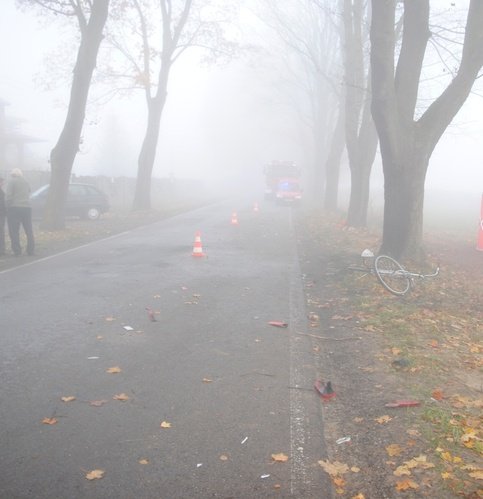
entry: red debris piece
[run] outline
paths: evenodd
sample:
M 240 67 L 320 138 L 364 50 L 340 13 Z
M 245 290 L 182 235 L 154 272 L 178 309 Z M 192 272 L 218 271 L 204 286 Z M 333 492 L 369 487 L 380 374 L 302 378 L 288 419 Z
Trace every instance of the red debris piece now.
M 286 328 L 288 327 L 288 323 L 284 322 L 276 321 L 272 321 L 268 322 L 268 324 L 273 326 L 282 328 Z
M 385 404 L 385 407 L 391 408 L 408 407 L 413 407 L 420 406 L 420 402 L 419 401 L 411 400 L 396 400 L 396 401 Z
M 316 380 L 314 384 L 314 388 L 325 401 L 329 400 L 335 397 L 337 395 L 336 394 L 332 387 L 331 382 L 331 381 L 326 382 L 326 383 L 319 380 Z

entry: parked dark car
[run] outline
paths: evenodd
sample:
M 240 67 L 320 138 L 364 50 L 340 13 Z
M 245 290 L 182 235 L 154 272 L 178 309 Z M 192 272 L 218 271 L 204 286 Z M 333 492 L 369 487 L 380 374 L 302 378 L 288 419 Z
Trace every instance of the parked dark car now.
M 107 196 L 95 186 L 89 184 L 71 183 L 69 187 L 68 195 L 65 208 L 65 216 L 74 216 L 96 221 L 101 215 L 109 210 L 109 202 Z M 32 207 L 32 214 L 34 218 L 41 218 L 46 203 L 49 185 L 44 185 L 31 194 L 30 198 Z

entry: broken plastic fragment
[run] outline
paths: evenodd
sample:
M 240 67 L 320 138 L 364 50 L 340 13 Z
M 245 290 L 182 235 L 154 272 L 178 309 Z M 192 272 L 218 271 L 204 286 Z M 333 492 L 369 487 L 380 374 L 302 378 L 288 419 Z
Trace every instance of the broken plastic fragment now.
M 343 437 L 336 440 L 336 444 L 340 444 L 339 445 L 343 443 L 349 442 L 351 441 L 351 437 L 349 436 L 345 437 Z
M 132 331 L 134 329 L 130 326 L 123 326 L 123 330 L 124 329 L 128 331 Z
M 241 444 L 244 444 L 248 439 L 248 437 L 245 437 L 241 442 Z
M 270 474 L 264 474 L 259 478 L 263 478 L 262 479 L 270 477 Z
M 329 400 L 335 397 L 337 395 L 336 394 L 332 387 L 331 382 L 331 381 L 326 382 L 326 383 L 319 380 L 318 380 L 314 383 L 314 387 L 324 400 Z
M 288 323 L 284 322 L 276 321 L 269 321 L 268 324 L 277 327 L 284 328 L 288 327 Z
M 393 408 L 404 407 L 412 407 L 419 406 L 420 402 L 419 401 L 411 400 L 396 400 L 396 401 L 385 404 L 385 407 Z

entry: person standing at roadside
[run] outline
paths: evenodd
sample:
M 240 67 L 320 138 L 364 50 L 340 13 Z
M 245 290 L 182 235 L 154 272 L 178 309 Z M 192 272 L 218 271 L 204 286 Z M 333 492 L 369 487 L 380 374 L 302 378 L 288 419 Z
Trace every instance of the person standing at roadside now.
M 2 188 L 4 179 L 0 177 L 0 255 L 5 255 L 5 229 L 6 213 L 5 194 Z
M 10 174 L 11 177 L 7 185 L 6 194 L 7 219 L 9 235 L 11 242 L 12 250 L 17 257 L 23 252 L 20 243 L 20 226 L 22 225 L 27 238 L 27 246 L 26 250 L 28 255 L 33 255 L 35 246 L 32 224 L 32 215 L 30 203 L 30 187 L 28 183 L 25 179 L 21 170 L 15 167 Z

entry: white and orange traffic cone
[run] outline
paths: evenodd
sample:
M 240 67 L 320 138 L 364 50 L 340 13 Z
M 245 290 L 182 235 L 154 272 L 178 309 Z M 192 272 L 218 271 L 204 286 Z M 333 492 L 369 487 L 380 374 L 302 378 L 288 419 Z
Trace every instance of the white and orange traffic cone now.
M 238 219 L 237 217 L 237 213 L 235 212 L 232 213 L 231 221 L 231 225 L 239 225 Z
M 259 210 L 259 206 L 257 202 L 255 202 L 253 207 L 253 211 L 256 212 L 260 211 Z
M 192 255 L 194 257 L 202 257 L 206 255 L 203 252 L 201 240 L 201 233 L 202 232 L 198 231 L 195 234 L 195 238 Z
M 476 249 L 479 251 L 483 251 L 483 196 L 482 194 L 480 213 L 479 229 L 478 236 L 477 245 Z

